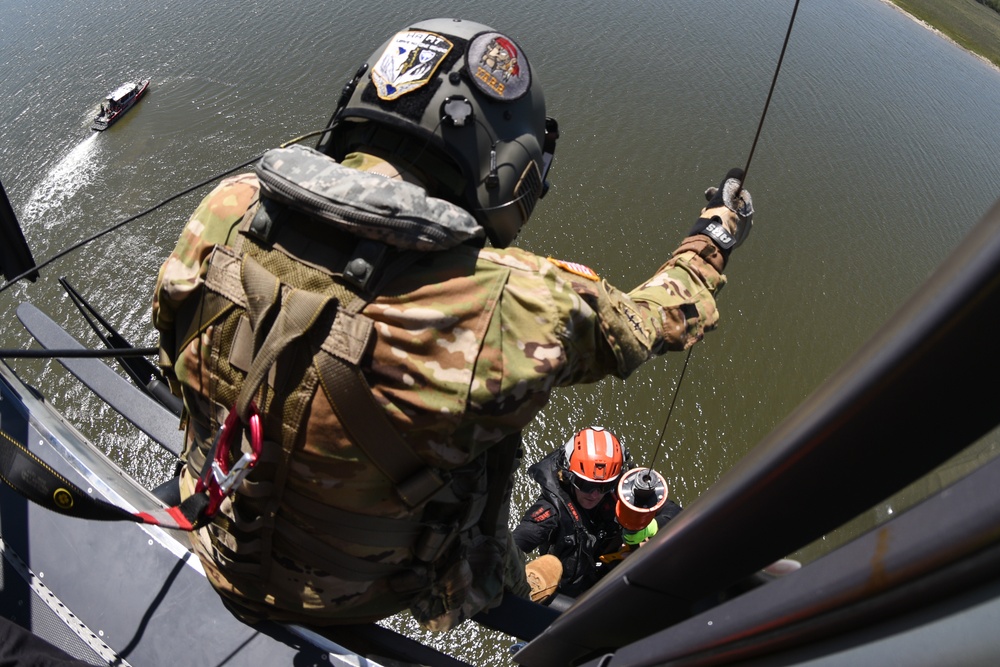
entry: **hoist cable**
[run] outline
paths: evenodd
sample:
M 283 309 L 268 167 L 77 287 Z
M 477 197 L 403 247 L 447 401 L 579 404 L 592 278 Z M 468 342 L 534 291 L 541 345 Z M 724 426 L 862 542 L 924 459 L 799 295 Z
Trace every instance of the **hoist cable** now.
M 667 426 L 674 408 L 679 391 L 682 382 L 691 357 L 692 352 L 694 348 L 690 347 L 675 388 L 673 396 L 667 415 L 660 433 L 659 440 L 656 449 L 650 462 L 648 468 L 652 470 L 661 448 Z
M 758 142 L 779 74 L 795 20 L 800 0 L 795 0 L 789 23 L 765 103 L 743 171 L 743 177 L 740 187 L 740 191 L 746 181 L 748 170 Z M 667 427 L 669 423 L 676 402 L 677 396 L 694 348 L 690 347 L 676 385 L 671 403 L 663 425 L 661 429 L 658 443 L 648 467 L 652 471 L 661 449 Z
M 749 170 L 750 163 L 754 154 L 757 143 L 760 136 L 766 115 L 782 64 L 786 49 L 790 39 L 790 35 L 794 24 L 800 0 L 796 0 L 792 13 L 779 58 L 774 73 L 770 87 L 758 125 L 754 139 L 745 164 L 742 182 L 740 186 L 740 191 L 746 182 L 747 174 Z

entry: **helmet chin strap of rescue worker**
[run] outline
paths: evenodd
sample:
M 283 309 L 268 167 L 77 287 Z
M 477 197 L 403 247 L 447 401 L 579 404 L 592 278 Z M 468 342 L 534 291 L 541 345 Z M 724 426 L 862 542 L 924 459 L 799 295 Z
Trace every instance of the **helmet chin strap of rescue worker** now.
M 566 466 L 571 475 L 571 482 L 584 493 L 589 493 L 599 489 L 604 493 L 613 490 L 623 470 L 626 456 L 618 438 L 610 432 L 598 426 L 581 429 L 564 446 Z
M 522 49 L 510 38 L 485 25 L 457 19 L 433 19 L 410 25 L 383 44 L 345 85 L 331 122 L 332 130 L 321 138 L 318 148 L 339 161 L 355 150 L 400 163 L 422 181 L 431 196 L 442 198 L 468 210 L 484 228 L 493 246 L 506 248 L 514 239 L 548 189 L 547 178 L 559 132 L 556 121 L 545 116 L 544 96 Z

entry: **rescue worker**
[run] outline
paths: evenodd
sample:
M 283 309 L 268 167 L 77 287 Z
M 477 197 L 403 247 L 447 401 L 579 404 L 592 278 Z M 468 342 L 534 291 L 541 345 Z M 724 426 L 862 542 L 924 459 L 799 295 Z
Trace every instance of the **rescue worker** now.
M 513 535 L 516 545 L 526 554 L 536 550 L 543 555 L 526 566 L 533 600 L 543 601 L 556 592 L 571 597 L 576 597 L 594 585 L 619 559 L 614 557 L 646 540 L 681 511 L 681 507 L 668 498 L 653 520 L 641 531 L 624 531 L 616 519 L 617 485 L 621 475 L 633 467 L 627 451 L 614 434 L 596 425 L 579 431 L 562 446 L 528 468 L 529 474 L 541 487 L 541 495 L 525 513 Z M 601 556 L 613 556 L 605 563 L 601 563 Z M 557 559 L 562 567 L 556 567 L 552 559 Z
M 408 609 L 423 628 L 444 630 L 500 603 L 504 590 L 527 597 L 523 558 L 512 542 L 508 526 L 510 491 L 523 429 L 546 403 L 553 388 L 628 374 L 659 353 L 687 349 L 718 323 L 715 299 L 731 249 L 751 230 L 752 205 L 737 176 L 725 180 L 692 230 L 647 282 L 625 294 L 582 265 L 509 247 L 543 195 L 558 135 L 530 62 L 515 40 L 484 25 L 452 18 L 411 24 L 384 43 L 345 85 L 330 124 L 315 150 L 298 145 L 269 151 L 251 173 L 227 178 L 200 203 L 158 276 L 153 306 L 164 372 L 184 401 L 185 459 L 179 482 L 186 502 L 208 496 L 212 520 L 191 538 L 209 579 L 233 611 L 249 622 L 264 618 L 315 625 L 371 622 Z M 400 76 L 400 65 L 415 48 L 433 54 L 425 77 Z M 496 45 L 515 53 L 497 58 Z

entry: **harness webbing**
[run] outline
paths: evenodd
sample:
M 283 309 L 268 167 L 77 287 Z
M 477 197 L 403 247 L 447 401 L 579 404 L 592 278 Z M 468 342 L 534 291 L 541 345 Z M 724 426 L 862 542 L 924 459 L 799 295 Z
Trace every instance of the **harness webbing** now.
M 260 334 L 255 333 L 253 362 L 241 389 L 235 409 L 242 415 L 264 380 L 271 366 L 289 345 L 306 334 L 317 321 L 331 302 L 337 311 L 331 330 L 313 359 L 321 386 L 341 422 L 359 448 L 392 483 L 400 499 L 411 509 L 420 505 L 446 486 L 446 478 L 422 460 L 392 425 L 385 411 L 377 402 L 358 365 L 372 334 L 372 322 L 359 314 L 370 299 L 347 281 L 335 283 L 333 295 L 295 288 L 283 299 L 280 279 L 254 259 L 265 250 L 256 245 L 256 240 L 244 239 L 241 277 L 253 330 L 269 329 L 265 325 L 268 317 L 276 318 L 263 343 L 257 340 Z M 394 254 L 383 266 L 376 267 L 383 283 L 397 275 L 419 257 L 418 253 Z
M 434 469 L 430 468 L 420 459 L 389 422 L 383 409 L 377 403 L 360 370 L 349 366 L 332 355 L 324 354 L 317 358 L 322 386 L 332 406 L 358 446 L 381 472 L 392 481 L 399 497 L 410 507 L 416 507 L 443 488 L 445 481 Z
M 29 500 L 55 512 L 78 518 L 102 521 L 130 521 L 186 531 L 192 531 L 205 523 L 204 509 L 208 506 L 208 495 L 196 493 L 178 506 L 167 508 L 152 507 L 142 511 L 132 512 L 113 504 L 92 496 L 62 476 L 29 450 L 26 445 L 5 432 L 0 431 L 4 443 L 0 448 L 0 478 L 17 492 Z

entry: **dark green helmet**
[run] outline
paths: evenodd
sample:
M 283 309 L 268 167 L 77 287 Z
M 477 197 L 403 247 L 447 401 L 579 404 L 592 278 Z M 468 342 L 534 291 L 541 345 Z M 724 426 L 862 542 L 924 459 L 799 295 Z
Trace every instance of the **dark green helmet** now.
M 318 147 L 338 160 L 360 148 L 405 162 L 427 185 L 430 194 L 464 207 L 482 224 L 495 247 L 509 246 L 547 189 L 546 178 L 558 136 L 557 123 L 545 115 L 544 95 L 522 50 L 512 39 L 484 25 L 457 19 L 434 19 L 416 23 L 393 36 L 370 57 L 344 89 L 331 123 L 334 129 L 322 138 Z

